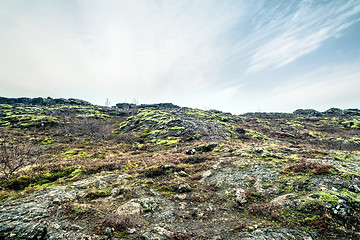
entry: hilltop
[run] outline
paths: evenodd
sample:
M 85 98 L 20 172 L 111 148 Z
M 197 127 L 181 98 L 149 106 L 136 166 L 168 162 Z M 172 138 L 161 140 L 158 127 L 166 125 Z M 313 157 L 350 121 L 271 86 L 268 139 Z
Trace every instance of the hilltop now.
M 0 98 L 0 239 L 270 239 L 360 239 L 360 110 L 332 108 L 323 112 L 310 109 L 299 109 L 291 113 L 251 113 L 236 115 L 215 110 L 208 111 L 181 107 L 170 103 L 140 104 L 119 103 L 114 106 L 97 106 L 79 99 L 28 98 Z

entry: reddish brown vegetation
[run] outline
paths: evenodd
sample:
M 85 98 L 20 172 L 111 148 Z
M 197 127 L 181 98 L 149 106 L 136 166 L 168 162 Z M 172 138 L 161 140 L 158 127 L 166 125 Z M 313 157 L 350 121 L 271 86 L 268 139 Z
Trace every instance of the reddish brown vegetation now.
M 129 228 L 133 226 L 133 225 L 128 217 L 126 217 L 119 219 L 115 219 L 109 218 L 96 222 L 94 226 L 94 233 L 98 235 L 101 235 L 106 234 L 105 231 L 106 228 L 113 228 L 115 232 L 123 232 L 127 230 Z
M 313 173 L 317 175 L 329 174 L 331 173 L 331 169 L 335 167 L 331 165 L 320 164 L 322 163 L 312 162 L 304 161 L 300 163 L 293 164 L 285 168 L 284 171 L 286 173 L 292 172 L 294 173 L 305 172 L 309 172 L 309 170 L 312 170 L 312 174 Z

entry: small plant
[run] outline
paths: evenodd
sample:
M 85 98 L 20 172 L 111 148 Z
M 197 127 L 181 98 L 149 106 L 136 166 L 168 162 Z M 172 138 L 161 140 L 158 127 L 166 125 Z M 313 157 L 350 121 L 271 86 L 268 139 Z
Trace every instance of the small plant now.
M 128 217 L 124 217 L 124 218 L 117 219 L 109 218 L 96 222 L 94 226 L 94 233 L 98 235 L 102 235 L 106 234 L 105 231 L 106 228 L 113 228 L 114 230 L 114 235 L 120 236 L 124 234 L 129 227 L 130 229 L 133 225 Z

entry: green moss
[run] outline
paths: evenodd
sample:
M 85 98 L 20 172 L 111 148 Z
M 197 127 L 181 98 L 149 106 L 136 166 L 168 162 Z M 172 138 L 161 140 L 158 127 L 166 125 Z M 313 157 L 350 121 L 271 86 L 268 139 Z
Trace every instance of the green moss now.
M 54 140 L 53 140 L 49 138 L 43 138 L 39 140 L 41 141 L 40 144 L 43 145 L 48 145 L 54 143 Z
M 75 179 L 79 178 L 80 176 L 84 175 L 85 171 L 86 172 L 83 167 L 82 168 L 78 168 L 71 172 L 71 174 L 69 176 L 70 178 Z
M 1 186 L 5 188 L 5 189 L 21 191 L 24 190 L 28 190 L 28 188 L 40 189 L 55 186 L 59 181 L 61 179 L 65 180 L 65 179 L 69 178 L 70 174 L 74 171 L 74 167 L 67 167 L 65 168 L 59 168 L 48 170 L 44 169 L 43 171 L 37 172 L 28 172 L 26 175 L 14 176 L 1 182 Z
M 55 188 L 56 187 L 60 185 L 56 182 L 43 182 L 45 183 L 36 184 L 32 184 L 28 186 L 28 187 L 24 189 L 25 191 L 32 190 L 39 190 Z
M 129 117 L 128 119 L 120 123 L 118 126 L 119 131 L 125 130 L 123 129 L 128 126 L 131 122 L 132 117 Z
M 86 196 L 87 199 L 94 199 L 98 198 L 107 197 L 111 195 L 111 193 L 112 187 L 106 187 L 98 189 L 96 188 L 91 188 L 86 190 L 87 195 Z
M 11 123 L 8 121 L 0 121 L 0 126 L 4 127 L 11 126 Z
M 180 139 L 174 139 L 168 138 L 170 139 L 156 139 L 152 141 L 157 145 L 160 145 L 167 146 L 176 144 L 180 142 Z
M 253 130 L 249 129 L 246 130 L 248 131 L 244 134 L 260 140 L 270 140 L 270 138 L 265 135 L 262 134 Z
M 163 195 L 167 197 L 171 196 L 176 190 L 177 189 L 176 186 L 170 185 L 172 184 L 165 184 L 154 182 L 147 182 L 148 186 L 152 188 L 157 191 L 158 191 Z
M 270 122 L 266 120 L 260 119 L 256 119 L 257 124 L 258 123 L 271 125 L 270 124 Z
M 240 154 L 241 157 L 246 158 L 254 158 L 254 154 L 252 154 L 248 152 L 244 152 Z
M 57 118 L 49 116 L 43 115 L 23 114 L 13 114 L 11 115 L 7 115 L 1 119 L 0 118 L 1 121 L 6 123 L 6 125 L 10 125 L 13 127 L 29 128 L 30 127 L 38 127 L 51 125 L 58 124 L 59 122 Z
M 76 157 L 84 159 L 89 158 L 90 158 L 93 156 L 85 151 L 83 151 L 81 152 L 76 155 Z
M 223 114 L 211 111 L 206 111 L 198 109 L 187 109 L 185 113 L 188 115 L 190 115 L 205 121 L 211 121 L 216 122 L 229 127 L 230 125 L 225 123 L 235 122 L 234 121 L 231 117 L 224 115 Z
M 183 130 L 187 129 L 184 127 L 177 126 L 169 128 L 169 130 Z
M 69 151 L 62 152 L 61 155 L 63 157 L 70 157 L 76 154 L 76 151 L 74 150 L 67 150 Z
M 90 211 L 91 209 L 88 205 L 84 204 L 80 204 L 76 203 L 73 206 L 73 212 L 77 214 L 80 214 L 85 213 Z
M 71 159 L 76 158 L 82 158 L 80 159 L 90 158 L 93 156 L 84 150 L 80 149 L 72 149 L 61 153 L 61 156 L 65 158 Z
M 75 167 L 71 166 L 72 167 L 67 167 L 62 169 L 58 169 L 48 172 L 45 173 L 43 177 L 38 181 L 38 185 L 40 182 L 41 184 L 47 181 L 54 181 L 58 179 L 63 177 L 67 177 L 73 172 Z
M 9 190 L 0 190 L 0 202 L 1 202 L 5 200 L 12 200 L 16 198 L 21 195 L 18 192 Z
M 351 180 L 351 175 L 350 177 L 349 173 L 341 171 L 340 171 L 336 174 L 348 180 Z
M 287 159 L 294 161 L 297 161 L 301 158 L 299 156 L 295 154 L 290 154 L 292 155 L 287 156 Z
M 3 109 L 12 109 L 13 107 L 13 106 L 6 104 L 0 104 L 0 108 Z
M 360 203 L 360 193 L 356 193 L 348 190 L 344 188 L 345 189 L 341 189 L 340 192 L 343 195 L 351 202 L 354 203 Z
M 94 114 L 79 114 L 75 117 L 80 118 L 96 118 L 96 115 Z
M 353 137 L 351 138 L 347 141 L 351 141 L 357 144 L 360 144 L 360 138 L 358 137 Z
M 149 132 L 148 131 L 148 136 L 150 135 L 154 135 L 165 134 L 169 132 L 165 130 L 154 130 Z
M 319 218 L 319 215 L 315 215 L 312 217 L 307 217 L 303 220 L 306 221 L 314 221 Z
M 151 109 L 140 109 L 136 117 L 137 118 L 144 121 L 158 121 L 168 119 L 170 118 L 171 120 L 172 116 L 168 113 L 160 110 L 156 110 L 149 108 Z
M 123 165 L 121 168 L 124 170 L 128 170 L 133 169 L 138 167 L 138 165 L 134 165 L 130 163 L 126 164 L 128 165 Z
M 314 131 L 309 131 L 308 134 L 309 135 L 314 138 L 317 138 L 322 136 L 322 134 Z
M 347 162 L 351 162 L 353 161 L 350 154 L 349 154 L 342 152 L 335 152 L 337 153 L 330 155 L 333 156 L 336 160 L 341 161 Z
M 339 199 L 337 196 L 330 194 L 325 193 L 321 193 L 320 196 L 320 200 L 324 201 L 325 202 L 329 202 L 333 204 L 337 204 Z
M 360 129 L 360 120 L 358 119 L 354 119 L 350 120 L 341 122 L 341 124 L 344 128 L 349 129 Z
M 105 114 L 101 114 L 101 113 L 96 112 L 94 113 L 87 113 L 79 114 L 75 117 L 80 118 L 89 118 L 100 119 L 105 120 L 109 118 L 110 118 L 110 116 Z

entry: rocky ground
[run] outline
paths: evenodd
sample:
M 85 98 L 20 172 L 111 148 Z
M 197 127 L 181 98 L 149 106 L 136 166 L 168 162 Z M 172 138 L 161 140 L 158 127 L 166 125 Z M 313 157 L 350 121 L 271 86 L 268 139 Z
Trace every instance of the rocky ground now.
M 207 111 L 179 107 L 172 104 L 137 105 L 133 104 L 119 104 L 115 107 L 94 106 L 84 101 L 73 99 L 12 99 L 0 98 L 1 161 L 0 204 L 0 239 L 257 239 L 261 240 L 284 239 L 360 239 L 360 111 L 356 109 L 330 109 L 324 112 L 312 110 L 296 110 L 293 114 L 273 113 L 250 113 L 238 116 L 214 110 Z

